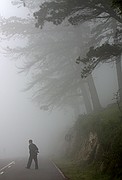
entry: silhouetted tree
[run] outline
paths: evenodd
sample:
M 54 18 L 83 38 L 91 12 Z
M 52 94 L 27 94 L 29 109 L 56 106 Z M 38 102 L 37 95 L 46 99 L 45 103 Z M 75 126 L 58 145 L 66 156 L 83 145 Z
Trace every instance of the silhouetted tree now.
M 109 61 L 107 62 L 112 62 L 112 57 L 114 62 L 115 60 L 115 58 L 120 55 L 122 51 L 122 47 L 118 45 L 119 46 L 113 45 L 111 45 L 107 43 L 99 47 L 93 48 L 95 47 L 90 47 L 90 50 L 87 52 L 86 57 L 81 59 L 79 56 L 76 60 L 77 63 L 83 62 L 81 63 L 85 64 L 85 68 L 83 68 L 81 74 L 82 78 L 85 77 L 87 77 L 96 67 L 100 62 L 103 63 Z
M 80 67 L 77 66 L 74 60 L 76 58 L 77 50 L 81 46 L 81 42 L 84 41 L 82 35 L 79 39 L 78 31 L 81 34 L 81 30 L 71 28 L 70 27 L 68 31 L 67 28 L 57 28 L 57 31 L 49 30 L 41 32 L 30 24 L 34 22 L 28 22 L 27 20 L 23 20 L 19 18 L 11 18 L 6 20 L 1 21 L 1 29 L 2 33 L 7 39 L 17 37 L 24 38 L 28 38 L 26 43 L 24 47 L 18 47 L 13 48 L 7 47 L 6 52 L 9 56 L 12 55 L 12 58 L 18 59 L 16 58 L 24 57 L 24 67 L 19 71 L 26 72 L 30 72 L 30 75 L 33 74 L 31 81 L 28 85 L 27 89 L 34 88 L 33 100 L 37 102 L 40 105 L 41 109 L 47 110 L 56 107 L 60 108 L 66 106 L 71 106 L 74 110 L 77 102 L 81 108 L 84 100 L 86 108 L 86 110 L 89 114 L 92 110 L 91 104 L 86 89 L 85 92 L 86 96 L 84 97 L 83 87 L 84 85 L 80 76 Z M 83 49 L 84 53 L 85 51 L 84 47 Z M 84 29 L 85 27 L 79 29 Z
M 76 1 L 70 0 L 54 0 L 56 1 L 45 2 L 41 4 L 40 9 L 40 10 L 34 13 L 34 16 L 37 20 L 36 27 L 44 28 L 43 27 L 46 22 L 51 22 L 56 25 L 58 25 L 62 23 L 63 22 L 68 21 L 68 23 L 73 25 L 77 25 L 84 22 L 94 20 L 92 19 L 106 20 L 105 25 L 109 23 L 107 23 L 108 20 L 110 25 L 112 19 L 116 20 L 120 25 L 121 28 L 122 19 L 122 15 L 121 17 L 119 10 L 121 11 L 121 2 L 116 0 L 91 0 L 87 0 L 83 1 L 77 0 Z M 121 44 L 119 44 L 119 45 L 115 43 L 112 44 L 108 43 L 107 43 L 100 45 L 97 47 L 91 47 L 86 55 L 86 58 L 82 59 L 83 64 L 85 64 L 85 66 L 82 71 L 82 77 L 86 76 L 93 71 L 96 66 L 100 63 L 107 62 L 112 58 L 116 58 L 117 63 L 118 61 L 118 56 L 120 56 L 121 52 Z M 119 82 L 119 76 L 121 76 L 121 74 L 117 72 L 118 80 L 119 89 L 122 89 L 121 84 L 119 83 L 122 79 Z M 97 36 L 101 36 L 98 30 L 96 30 L 97 34 Z M 119 66 L 115 66 L 117 67 L 117 71 L 118 72 Z M 109 26 L 109 30 L 112 30 Z M 79 57 L 77 60 L 78 63 L 78 59 L 81 59 Z M 115 8 L 118 7 L 118 9 Z
M 67 20 L 70 24 L 74 25 L 78 25 L 80 23 L 97 18 L 100 19 L 113 18 L 117 20 L 118 22 L 122 23 L 122 17 L 120 17 L 116 11 L 112 7 L 112 2 L 109 0 L 74 0 L 54 0 L 52 1 L 47 1 L 41 4 L 40 6 L 40 10 L 34 13 L 34 16 L 37 20 L 36 27 L 40 27 L 42 28 L 46 22 L 51 22 L 56 25 L 62 24 L 61 23 L 65 20 Z

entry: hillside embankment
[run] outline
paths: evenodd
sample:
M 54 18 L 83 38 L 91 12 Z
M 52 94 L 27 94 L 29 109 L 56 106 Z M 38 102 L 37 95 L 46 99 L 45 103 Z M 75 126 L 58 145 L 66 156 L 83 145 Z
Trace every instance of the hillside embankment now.
M 66 175 L 72 180 L 79 180 L 84 179 L 89 180 L 102 179 L 111 180 L 122 179 L 122 115 L 120 111 L 115 104 L 105 109 L 98 113 L 93 113 L 89 115 L 80 115 L 77 120 L 72 129 L 70 129 L 65 138 L 65 155 L 63 159 L 57 161 L 57 163 Z

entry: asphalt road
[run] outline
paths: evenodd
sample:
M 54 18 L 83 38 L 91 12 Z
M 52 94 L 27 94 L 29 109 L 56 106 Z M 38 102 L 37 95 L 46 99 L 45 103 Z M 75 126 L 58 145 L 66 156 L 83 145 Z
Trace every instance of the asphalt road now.
M 26 163 L 27 163 L 25 159 L 17 159 L 15 160 L 0 160 L 0 180 L 65 180 L 65 178 L 58 168 L 53 163 L 53 162 L 47 159 L 39 159 L 39 169 L 37 170 L 34 169 L 34 163 L 33 161 L 31 169 L 26 169 Z

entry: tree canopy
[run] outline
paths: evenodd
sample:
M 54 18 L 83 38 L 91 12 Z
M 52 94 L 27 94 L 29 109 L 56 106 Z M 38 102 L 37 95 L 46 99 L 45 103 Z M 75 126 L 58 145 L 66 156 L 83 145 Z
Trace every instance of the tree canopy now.
M 83 102 L 82 99 L 81 84 L 80 71 L 80 67 L 77 66 L 74 60 L 77 56 L 77 51 L 81 52 L 81 42 L 84 41 L 84 36 L 81 36 L 81 32 L 87 32 L 85 25 L 79 28 L 69 27 L 58 27 L 54 30 L 47 30 L 41 31 L 33 26 L 33 21 L 21 20 L 23 19 L 13 17 L 9 19 L 1 21 L 1 30 L 2 34 L 6 37 L 6 39 L 17 37 L 24 38 L 28 40 L 24 47 L 14 47 L 16 48 L 7 47 L 6 52 L 9 56 L 12 55 L 12 58 L 19 59 L 22 57 L 24 60 L 24 66 L 19 70 L 23 72 L 27 72 L 31 76 L 30 80 L 26 89 L 33 89 L 33 100 L 37 102 L 42 109 L 50 109 L 54 107 L 59 107 L 59 108 L 67 106 L 73 107 L 77 103 L 81 106 Z M 85 48 L 82 44 L 82 51 L 85 55 Z
M 97 41 L 98 47 L 91 47 L 86 56 L 86 57 L 81 60 L 79 56 L 80 61 L 85 62 L 85 67 L 82 72 L 82 77 L 86 76 L 94 70 L 94 69 L 100 62 L 104 62 L 114 56 L 114 57 L 120 55 L 121 47 L 121 45 L 116 43 L 116 44 L 108 42 L 104 44 L 100 45 L 100 41 L 104 41 L 105 37 L 105 31 L 109 31 L 110 32 L 106 34 L 106 39 L 110 39 L 110 36 L 114 36 L 111 38 L 114 38 L 115 34 L 115 29 L 113 19 L 118 23 L 121 28 L 122 18 L 120 14 L 121 9 L 121 5 L 120 1 L 115 0 L 75 0 L 77 1 L 69 0 L 57 0 L 53 1 L 45 2 L 40 6 L 40 10 L 34 13 L 34 16 L 37 20 L 36 27 L 44 28 L 43 27 L 46 22 L 51 22 L 56 25 L 58 25 L 62 23 L 63 22 L 68 22 L 68 23 L 73 25 L 77 25 L 84 22 L 94 20 L 96 21 L 93 26 L 96 26 L 96 30 L 94 27 L 94 34 L 92 38 L 94 38 L 94 44 L 97 38 Z M 92 58 L 88 56 L 91 54 L 91 48 L 92 50 Z M 105 55 L 103 57 L 103 53 L 104 51 Z M 97 56 L 96 58 L 96 54 L 97 52 Z M 98 59 L 98 55 L 99 53 L 99 57 Z M 114 8 L 117 7 L 118 9 Z M 116 27 L 117 29 L 117 24 Z
M 48 106 L 59 106 L 72 101 L 67 101 L 71 96 L 70 100 L 74 101 L 72 96 L 81 96 L 81 92 L 79 91 L 81 84 L 80 74 L 76 75 L 80 68 L 77 69 L 78 66 L 73 64 L 73 62 L 79 55 L 78 62 L 83 62 L 83 66 L 86 65 L 83 72 L 86 76 L 90 72 L 96 67 L 99 62 L 104 62 L 112 55 L 106 51 L 110 50 L 114 55 L 120 54 L 120 49 L 115 54 L 113 50 L 117 49 L 116 47 L 107 43 L 106 42 L 106 46 L 99 46 L 101 41 L 103 41 L 105 35 L 103 32 L 111 30 L 112 19 L 114 18 L 121 25 L 121 16 L 111 7 L 112 3 L 110 0 L 105 1 L 91 0 L 93 1 L 83 0 L 81 4 L 81 0 L 72 1 L 74 0 L 54 0 L 56 1 L 45 2 L 40 6 L 40 10 L 34 13 L 34 15 L 37 20 L 36 27 L 40 27 L 43 28 L 46 22 L 51 22 L 54 24 L 58 25 L 64 22 L 68 23 L 74 26 L 87 21 L 93 22 L 88 26 L 88 24 L 87 25 L 83 33 L 83 37 L 88 29 L 91 28 L 91 24 L 95 27 L 95 23 L 97 24 L 95 32 L 97 33 L 93 37 L 97 42 L 98 46 L 90 48 L 88 52 L 87 51 L 90 46 L 90 43 L 86 42 L 86 39 L 80 39 L 82 31 L 78 34 L 77 38 L 71 36 L 70 40 L 63 34 L 58 33 L 58 39 L 56 35 L 60 28 L 61 32 L 61 25 L 59 28 L 47 30 L 46 28 L 41 30 L 41 32 L 39 28 L 32 29 L 31 25 L 34 21 L 30 22 L 28 21 L 22 21 L 19 19 L 13 20 L 12 18 L 8 20 L 7 24 L 3 23 L 3 31 L 11 36 L 16 33 L 29 39 L 27 46 L 23 48 L 18 48 L 13 50 L 9 49 L 10 51 L 19 56 L 26 56 L 26 61 L 24 71 L 28 70 L 32 72 L 32 81 L 29 87 L 35 87 L 36 85 L 36 90 L 34 94 L 34 98 L 40 103 L 43 101 L 42 107 L 48 109 Z M 77 46 L 80 50 L 75 53 Z M 83 58 L 84 52 L 86 52 L 86 56 L 87 57 Z M 103 52 L 105 49 L 105 54 L 103 57 Z M 93 38 L 89 37 L 90 41 Z M 101 25 L 103 26 L 101 31 Z M 17 26 L 15 25 L 17 21 Z M 69 34 L 73 32 L 70 31 Z M 49 38 L 46 37 L 49 35 Z M 10 27 L 8 31 L 9 25 Z M 69 29 L 72 27 L 71 25 Z
M 87 77 L 90 73 L 91 75 L 91 73 L 100 62 L 102 63 L 107 61 L 111 63 L 113 58 L 113 62 L 117 56 L 120 55 L 121 55 L 122 49 L 122 47 L 118 45 L 119 46 L 115 45 L 111 45 L 106 43 L 101 46 L 96 48 L 92 47 L 90 47 L 89 51 L 87 53 L 85 58 L 80 58 L 79 56 L 76 60 L 76 64 L 77 63 L 79 64 L 80 62 L 84 64 L 86 66 L 82 69 L 81 74 L 81 76 L 82 78 Z
M 37 20 L 36 27 L 40 27 L 42 28 L 46 22 L 51 22 L 56 25 L 62 24 L 61 23 L 65 20 L 67 20 L 70 24 L 74 25 L 78 25 L 80 23 L 97 18 L 99 19 L 103 18 L 113 18 L 117 20 L 118 22 L 122 23 L 122 18 L 114 8 L 112 8 L 112 2 L 109 0 L 74 0 L 57 0 L 53 1 L 45 2 L 40 5 L 40 10 L 34 13 L 34 16 Z

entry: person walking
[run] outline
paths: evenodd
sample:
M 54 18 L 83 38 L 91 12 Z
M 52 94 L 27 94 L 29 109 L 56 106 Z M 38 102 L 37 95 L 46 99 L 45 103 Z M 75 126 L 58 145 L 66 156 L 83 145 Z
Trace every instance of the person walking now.
M 30 155 L 28 160 L 27 167 L 25 168 L 30 169 L 32 162 L 33 159 L 35 163 L 35 169 L 38 169 L 38 161 L 37 157 L 38 153 L 39 153 L 38 148 L 35 144 L 34 145 L 32 140 L 29 140 L 29 151 Z

